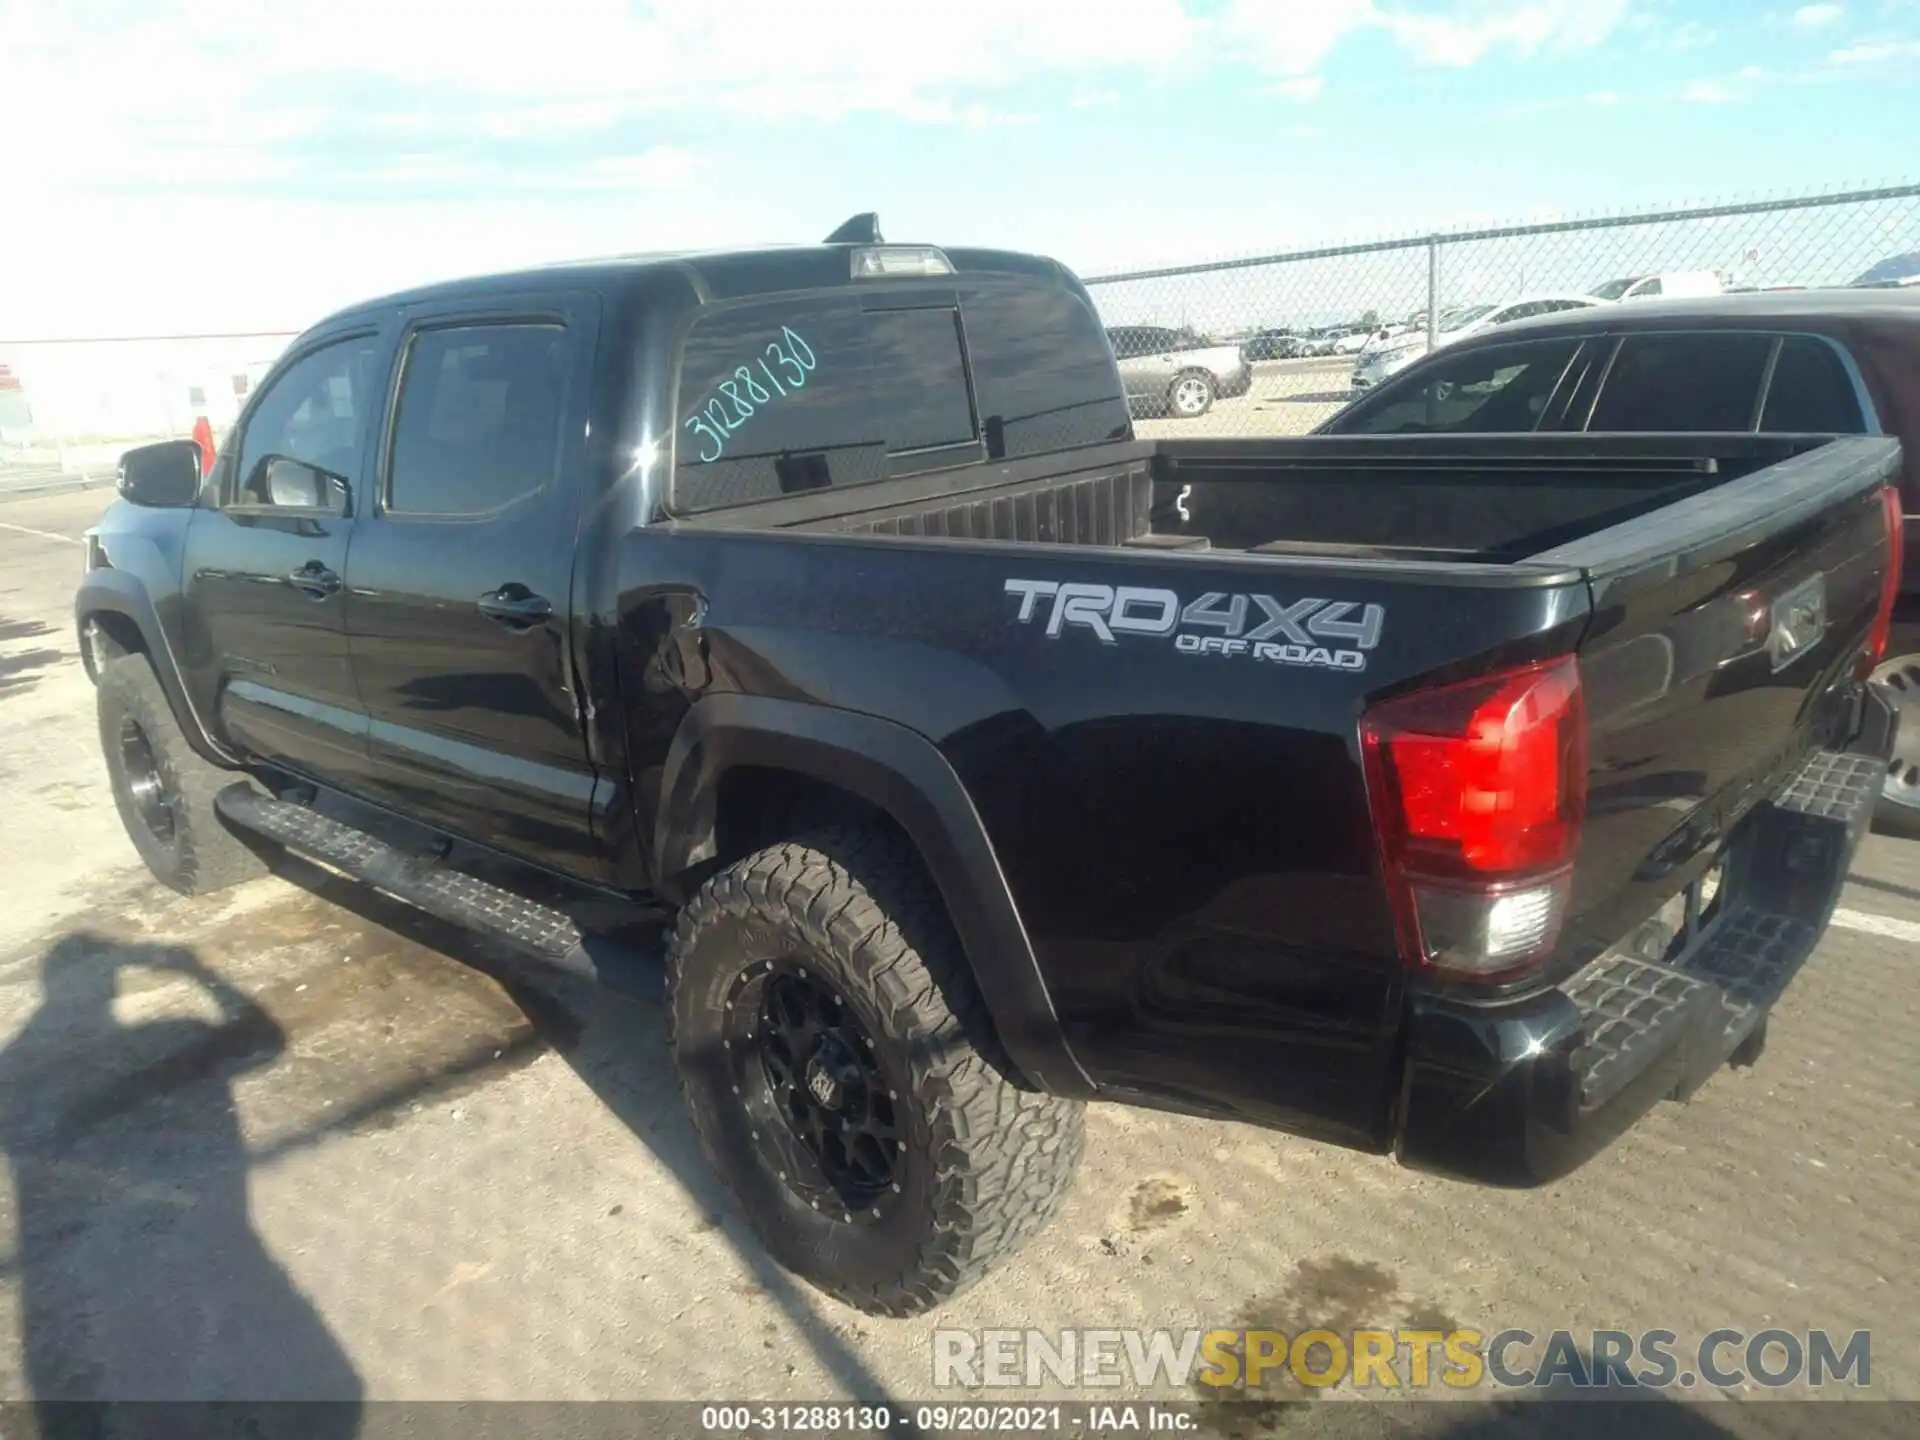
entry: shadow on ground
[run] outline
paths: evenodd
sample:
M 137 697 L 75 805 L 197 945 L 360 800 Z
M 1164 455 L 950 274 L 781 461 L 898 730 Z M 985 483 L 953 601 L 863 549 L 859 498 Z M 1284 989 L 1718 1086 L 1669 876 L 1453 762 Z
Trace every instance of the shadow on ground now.
M 0 696 L 30 688 L 40 680 L 42 670 L 68 657 L 65 651 L 45 646 L 37 646 L 10 654 L 0 654 Z M 19 640 L 36 638 L 53 634 L 51 627 L 40 621 L 0 618 L 0 645 Z
M 344 1401 L 316 1416 L 310 1434 L 347 1436 L 358 1429 L 359 1379 L 345 1352 L 255 1233 L 249 1219 L 247 1181 L 250 1164 L 229 1088 L 236 1077 L 279 1058 L 285 1039 L 272 1018 L 225 982 L 187 948 L 121 943 L 79 931 L 56 942 L 40 960 L 41 1004 L 0 1056 L 0 1138 L 10 1163 L 18 1213 L 18 1274 L 25 1369 L 36 1402 L 231 1397 Z M 113 1009 L 135 971 L 211 1002 L 219 1020 L 169 1016 L 122 1025 Z M 63 1407 L 43 1419 L 44 1434 L 75 1434 L 75 1415 Z

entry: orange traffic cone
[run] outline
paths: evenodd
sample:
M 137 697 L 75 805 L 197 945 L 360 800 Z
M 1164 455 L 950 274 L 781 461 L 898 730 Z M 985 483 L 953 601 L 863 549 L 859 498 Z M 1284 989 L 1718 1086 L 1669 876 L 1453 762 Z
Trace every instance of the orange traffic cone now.
M 201 450 L 201 467 L 203 476 L 209 474 L 215 461 L 216 455 L 212 428 L 206 415 L 199 415 L 196 420 L 191 437 Z

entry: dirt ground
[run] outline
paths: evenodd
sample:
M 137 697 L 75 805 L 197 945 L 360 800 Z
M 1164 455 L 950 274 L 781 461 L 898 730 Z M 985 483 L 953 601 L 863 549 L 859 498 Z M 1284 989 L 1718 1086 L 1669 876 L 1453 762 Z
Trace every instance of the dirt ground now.
M 157 889 L 138 864 L 110 803 L 68 609 L 83 557 L 78 538 L 109 497 L 101 489 L 0 503 L 0 776 L 11 821 L 0 833 L 0 1100 L 10 1186 L 0 1190 L 0 1396 L 349 1396 L 399 1398 L 933 1398 L 933 1327 L 1344 1327 L 1452 1321 L 1488 1332 L 1665 1328 L 1693 1338 L 1720 1327 L 1872 1332 L 1872 1395 L 1920 1400 L 1920 1126 L 1920 845 L 1872 836 L 1860 855 L 1842 919 L 1775 1013 L 1770 1049 L 1756 1070 L 1721 1073 L 1688 1107 L 1665 1106 L 1583 1171 L 1543 1192 L 1472 1189 L 1399 1171 L 1392 1162 L 1252 1129 L 1103 1106 L 1090 1111 L 1088 1159 L 1061 1220 L 1015 1261 L 932 1319 L 882 1322 L 840 1308 L 771 1266 L 702 1165 L 667 1066 L 660 1006 L 618 999 L 524 965 L 400 906 L 299 869 L 197 902 Z

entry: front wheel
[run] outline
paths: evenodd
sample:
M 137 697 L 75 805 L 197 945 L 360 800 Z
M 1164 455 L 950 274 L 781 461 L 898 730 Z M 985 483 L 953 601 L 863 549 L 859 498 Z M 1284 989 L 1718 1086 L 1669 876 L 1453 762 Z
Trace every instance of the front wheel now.
M 1065 1201 L 1083 1144 L 1083 1105 L 1029 1090 L 1009 1077 L 943 905 L 909 846 L 883 831 L 843 828 L 762 850 L 713 877 L 683 910 L 669 956 L 670 1011 L 676 1064 L 702 1146 L 774 1258 L 829 1294 L 868 1313 L 901 1317 L 926 1312 L 966 1288 L 1046 1225 Z
M 223 889 L 266 872 L 264 861 L 224 825 L 214 808 L 214 796 L 243 777 L 208 762 L 192 750 L 145 655 L 129 654 L 111 660 L 100 670 L 97 694 L 99 732 L 112 792 L 127 835 L 155 878 L 181 893 L 196 895 Z
M 1172 414 L 1180 418 L 1197 418 L 1208 412 L 1214 402 L 1215 389 L 1211 376 L 1198 372 L 1189 372 L 1177 377 L 1169 391 L 1168 405 Z

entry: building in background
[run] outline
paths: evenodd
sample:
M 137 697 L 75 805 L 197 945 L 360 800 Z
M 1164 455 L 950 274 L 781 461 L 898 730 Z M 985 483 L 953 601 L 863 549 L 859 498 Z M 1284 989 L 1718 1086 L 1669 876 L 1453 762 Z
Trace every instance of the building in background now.
M 204 415 L 219 436 L 231 426 L 249 394 L 293 336 L 289 333 L 110 339 L 0 341 L 0 446 L 62 461 L 100 449 L 116 453 L 133 443 L 191 435 L 197 418 Z

